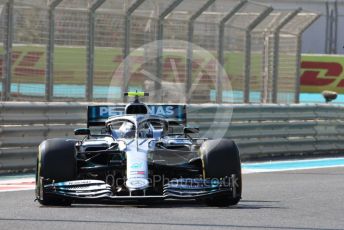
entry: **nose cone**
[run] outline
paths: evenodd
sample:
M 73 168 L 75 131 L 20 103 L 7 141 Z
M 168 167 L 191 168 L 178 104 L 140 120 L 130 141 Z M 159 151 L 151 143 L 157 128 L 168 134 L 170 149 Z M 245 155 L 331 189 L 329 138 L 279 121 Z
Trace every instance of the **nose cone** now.
M 129 178 L 126 182 L 126 187 L 130 190 L 132 191 L 137 190 L 142 190 L 146 189 L 149 185 L 149 183 L 147 179 L 145 178 Z
M 131 191 L 138 190 L 143 190 L 145 189 L 149 186 L 148 175 L 147 151 L 143 150 L 137 151 L 135 144 L 134 143 L 130 145 L 129 145 L 127 149 L 126 155 L 127 163 L 127 179 L 125 183 L 126 187 Z

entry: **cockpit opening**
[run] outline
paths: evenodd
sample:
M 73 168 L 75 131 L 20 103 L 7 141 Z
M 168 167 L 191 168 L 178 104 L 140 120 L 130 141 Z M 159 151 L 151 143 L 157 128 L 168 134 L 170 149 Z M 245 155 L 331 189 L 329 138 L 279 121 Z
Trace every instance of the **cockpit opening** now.
M 114 120 L 108 123 L 108 127 L 111 134 L 115 139 L 122 138 L 135 138 L 137 133 L 137 138 L 151 138 L 158 139 L 168 135 L 168 124 L 166 121 L 158 119 L 146 119 L 139 122 L 135 123 L 129 119 L 127 120 L 122 119 L 120 120 Z

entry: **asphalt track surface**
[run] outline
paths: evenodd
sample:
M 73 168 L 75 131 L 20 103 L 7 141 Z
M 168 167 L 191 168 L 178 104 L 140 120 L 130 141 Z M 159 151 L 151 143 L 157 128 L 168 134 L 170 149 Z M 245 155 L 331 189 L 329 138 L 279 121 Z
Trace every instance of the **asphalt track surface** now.
M 33 200 L 33 191 L 0 192 L 0 229 L 23 229 L 27 230 L 48 229 L 80 229 L 84 230 L 105 229 L 151 229 L 198 229 L 282 229 L 311 230 L 344 229 L 344 167 L 339 168 L 333 168 L 305 170 L 251 174 L 245 174 L 243 178 L 244 185 L 243 198 L 239 205 L 227 208 L 212 208 L 196 202 L 167 202 L 148 206 L 128 204 L 124 205 L 73 205 L 69 207 L 43 207 Z

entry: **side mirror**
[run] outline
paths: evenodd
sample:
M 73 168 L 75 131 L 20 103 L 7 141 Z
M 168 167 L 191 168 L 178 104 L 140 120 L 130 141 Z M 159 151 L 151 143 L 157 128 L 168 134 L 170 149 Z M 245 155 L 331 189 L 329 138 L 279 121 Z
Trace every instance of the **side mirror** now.
M 90 129 L 88 128 L 78 128 L 80 129 L 75 129 L 74 132 L 75 135 L 90 135 Z
M 199 128 L 197 127 L 185 127 L 184 130 L 184 134 L 190 134 L 199 133 Z

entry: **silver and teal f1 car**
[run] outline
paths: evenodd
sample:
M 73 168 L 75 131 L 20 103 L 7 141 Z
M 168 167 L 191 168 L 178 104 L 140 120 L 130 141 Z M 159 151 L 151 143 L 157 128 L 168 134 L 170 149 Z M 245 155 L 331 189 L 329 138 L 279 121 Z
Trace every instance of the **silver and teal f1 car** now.
M 84 202 L 96 203 L 130 201 L 159 201 L 167 199 L 196 199 L 212 206 L 225 206 L 237 204 L 241 198 L 242 185 L 241 178 L 241 167 L 238 148 L 232 140 L 224 139 L 212 140 L 196 137 L 199 129 L 186 126 L 186 105 L 147 105 L 139 101 L 140 95 L 145 97 L 146 93 L 137 92 L 124 94 L 128 96 L 134 96 L 135 100 L 124 107 L 119 105 L 93 106 L 88 106 L 88 128 L 75 129 L 75 134 L 84 136 L 81 140 L 73 139 L 50 139 L 43 141 L 40 145 L 37 159 L 36 182 L 36 199 L 43 205 L 69 205 L 73 203 Z

